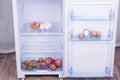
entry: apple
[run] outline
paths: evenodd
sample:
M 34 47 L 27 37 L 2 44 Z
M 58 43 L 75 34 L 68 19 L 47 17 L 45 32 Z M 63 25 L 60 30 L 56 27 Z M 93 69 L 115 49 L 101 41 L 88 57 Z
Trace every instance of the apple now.
M 55 65 L 58 67 L 62 66 L 62 60 L 59 58 L 58 57 L 55 61 Z
M 47 64 L 51 64 L 52 62 L 52 58 L 51 57 L 47 57 L 46 59 L 45 57 L 45 61 Z
M 56 68 L 57 68 L 55 64 L 54 65 L 53 63 L 49 65 L 50 70 L 56 70 Z
M 47 66 L 46 62 L 42 62 L 41 64 L 40 62 L 40 68 L 45 69 L 47 68 Z

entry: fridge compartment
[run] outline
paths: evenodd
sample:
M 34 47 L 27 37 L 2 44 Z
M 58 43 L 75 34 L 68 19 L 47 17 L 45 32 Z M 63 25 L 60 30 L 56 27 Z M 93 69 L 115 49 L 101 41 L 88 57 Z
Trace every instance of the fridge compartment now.
M 19 21 L 19 22 L 23 22 L 22 20 L 24 20 L 24 22 L 41 21 L 46 21 L 54 23 L 57 22 L 57 23 L 61 22 L 62 14 L 62 0 L 50 0 L 52 1 L 46 0 L 33 0 L 35 1 L 31 0 L 27 1 L 28 0 L 17 0 L 18 17 Z
M 88 2 L 86 3 L 82 2 L 84 3 L 80 3 L 78 2 L 79 3 L 75 2 L 77 3 L 73 3 L 71 6 L 71 20 L 74 20 L 72 21 L 77 20 L 84 20 L 89 21 L 87 20 L 92 21 L 99 21 L 100 20 L 109 21 L 114 19 L 114 10 L 112 8 L 112 3 L 108 2 L 109 3 L 99 2 L 101 3 L 95 2 Z
M 98 36 L 96 32 L 90 32 L 92 31 L 83 33 L 75 34 L 72 32 L 70 33 L 70 37 L 71 41 L 111 41 L 113 38 L 113 32 L 109 30 L 107 33 L 101 33 L 100 31 Z
M 51 40 L 45 41 L 39 41 L 35 40 L 37 41 L 25 41 L 23 42 L 21 47 L 21 51 L 26 52 L 37 52 L 41 51 L 42 52 L 43 51 L 48 52 L 61 51 L 62 49 L 62 42 L 60 41 L 49 41 Z
M 35 30 L 30 27 L 30 23 L 26 23 L 25 25 L 24 23 L 21 29 L 21 35 L 25 36 L 29 36 L 32 35 L 30 36 L 34 35 L 47 36 L 53 36 L 58 35 L 62 35 L 62 28 L 60 24 L 58 23 L 53 23 L 51 27 L 52 28 L 46 29 L 41 30 L 40 27 Z
M 34 53 L 24 52 L 23 54 L 22 52 L 21 61 L 21 69 L 24 71 L 29 71 L 33 72 L 42 71 L 49 71 L 47 72 L 54 71 L 61 71 L 62 69 L 62 57 L 60 52 L 48 53 L 43 53 L 45 52 L 41 53 Z

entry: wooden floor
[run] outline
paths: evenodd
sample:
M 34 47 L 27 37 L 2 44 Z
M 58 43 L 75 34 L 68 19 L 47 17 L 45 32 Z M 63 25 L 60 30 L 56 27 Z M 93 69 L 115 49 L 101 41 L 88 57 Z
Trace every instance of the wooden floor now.
M 13 53 L 11 54 L 0 54 L 0 80 L 17 80 L 16 71 L 16 63 L 15 60 L 16 62 L 15 55 L 14 53 Z M 96 78 L 86 79 L 81 79 L 83 78 L 79 79 L 70 79 L 68 78 L 63 80 L 120 80 L 120 48 L 116 48 L 115 59 L 114 73 L 114 77 L 112 78 L 98 78 L 94 79 Z M 57 76 L 26 76 L 26 79 L 24 80 L 59 80 Z

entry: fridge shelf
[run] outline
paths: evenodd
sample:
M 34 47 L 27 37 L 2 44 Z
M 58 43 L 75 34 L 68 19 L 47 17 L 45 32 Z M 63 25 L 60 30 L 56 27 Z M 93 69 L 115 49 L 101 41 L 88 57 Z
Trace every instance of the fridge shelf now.
M 96 3 L 91 2 L 85 3 L 78 3 L 80 2 L 76 3 L 78 2 L 74 3 L 71 5 L 71 15 L 70 13 L 71 17 L 71 20 L 76 21 L 80 20 L 81 22 L 81 20 L 84 21 L 110 21 L 114 20 L 114 15 L 115 15 L 114 11 L 112 7 L 112 3 L 107 2 L 109 3 L 98 3 L 94 2 Z
M 57 71 L 61 71 L 62 69 L 62 56 L 60 52 L 54 53 L 31 53 L 25 52 L 27 53 L 22 53 L 21 58 L 21 69 L 26 72 L 28 71 L 33 72 L 39 72 L 43 71 L 46 72 Z M 60 64 L 58 64 L 55 62 L 59 59 Z
M 21 47 L 21 51 L 24 52 L 55 52 L 62 51 L 62 42 L 58 41 L 27 41 L 23 42 L 23 43 Z
M 27 36 L 25 37 L 30 36 L 45 36 L 43 37 L 48 36 L 58 36 L 62 35 L 62 28 L 60 24 L 58 23 L 53 23 L 51 28 L 42 30 L 39 28 L 38 28 L 35 30 L 30 27 L 30 23 L 25 23 L 27 24 L 23 24 L 23 25 L 20 32 L 22 33 L 19 33 L 23 36 Z
M 75 35 L 71 33 L 70 37 L 71 41 L 111 41 L 113 38 L 113 33 L 111 32 L 108 33 L 110 34 L 102 34 L 102 35 L 98 37 L 93 37 L 90 33 L 88 36 L 84 36 L 84 38 L 80 38 L 80 37 L 79 33 L 78 35 Z

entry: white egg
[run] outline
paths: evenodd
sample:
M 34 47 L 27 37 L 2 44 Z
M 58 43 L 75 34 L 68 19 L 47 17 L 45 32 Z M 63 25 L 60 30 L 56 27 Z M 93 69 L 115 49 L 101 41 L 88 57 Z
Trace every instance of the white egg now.
M 49 28 L 53 27 L 51 26 L 53 25 L 49 22 L 45 22 L 44 25 L 45 23 L 48 27 Z
M 42 23 L 40 26 L 41 31 L 42 30 L 46 29 L 45 28 L 45 27 Z
M 84 32 L 83 32 L 85 36 L 88 36 L 89 35 L 89 31 L 88 30 L 84 30 Z

